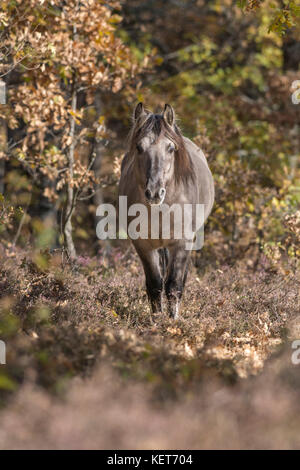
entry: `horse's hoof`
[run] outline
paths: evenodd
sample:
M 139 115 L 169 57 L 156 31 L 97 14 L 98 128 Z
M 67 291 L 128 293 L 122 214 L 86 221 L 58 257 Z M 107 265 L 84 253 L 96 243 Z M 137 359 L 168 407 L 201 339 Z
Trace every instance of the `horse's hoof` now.
M 175 321 L 180 319 L 180 316 L 178 312 L 174 312 L 176 313 L 170 313 L 169 315 L 170 319 L 174 320 Z

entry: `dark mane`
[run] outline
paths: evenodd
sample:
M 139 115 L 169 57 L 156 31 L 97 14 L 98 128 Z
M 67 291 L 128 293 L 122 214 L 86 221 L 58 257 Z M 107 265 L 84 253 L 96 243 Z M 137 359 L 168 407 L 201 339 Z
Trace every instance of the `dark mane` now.
M 146 136 L 151 132 L 155 135 L 157 140 L 163 136 L 166 137 L 174 143 L 176 149 L 175 154 L 175 179 L 176 183 L 184 182 L 185 183 L 189 180 L 194 178 L 194 172 L 191 158 L 186 150 L 181 132 L 176 123 L 173 128 L 166 122 L 162 115 L 158 114 L 149 113 L 142 122 L 137 122 L 133 127 L 129 135 L 129 151 L 131 155 L 134 155 L 136 150 L 136 145 Z

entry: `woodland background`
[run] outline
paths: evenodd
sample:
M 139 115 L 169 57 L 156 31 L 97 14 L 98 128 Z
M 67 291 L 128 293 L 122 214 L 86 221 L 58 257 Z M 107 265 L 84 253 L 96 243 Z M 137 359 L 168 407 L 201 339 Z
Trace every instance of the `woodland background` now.
M 299 448 L 299 367 L 291 363 L 292 341 L 300 338 L 299 310 L 300 209 L 300 81 L 300 8 L 295 1 L 279 0 L 133 0 L 111 1 L 8 0 L 0 2 L 0 87 L 6 91 L 6 102 L 0 105 L 0 338 L 7 343 L 7 365 L 0 365 L 0 448 L 279 448 Z M 204 249 L 194 255 L 180 322 L 175 324 L 164 316 L 151 322 L 140 265 L 128 241 L 100 242 L 96 236 L 96 207 L 102 202 L 115 202 L 120 168 L 135 102 L 142 100 L 149 109 L 159 111 L 167 101 L 175 108 L 180 129 L 203 149 L 215 178 L 216 202 L 206 227 Z

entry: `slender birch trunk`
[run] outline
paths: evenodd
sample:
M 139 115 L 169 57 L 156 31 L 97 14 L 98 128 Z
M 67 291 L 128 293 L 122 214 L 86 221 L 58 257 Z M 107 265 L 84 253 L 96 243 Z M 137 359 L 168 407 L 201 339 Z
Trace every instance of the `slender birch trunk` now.
M 73 115 L 70 116 L 70 134 L 71 141 L 67 155 L 69 174 L 69 179 L 67 185 L 67 200 L 65 216 L 64 227 L 64 237 L 68 253 L 71 259 L 76 259 L 76 252 L 73 239 L 72 232 L 72 217 L 74 209 L 74 190 L 73 186 L 74 166 L 75 135 L 75 116 L 77 105 L 77 95 L 75 74 L 74 73 L 72 88 L 71 107 Z
M 67 156 L 69 175 L 67 186 L 67 199 L 65 216 L 64 225 L 64 238 L 68 253 L 71 259 L 75 259 L 77 257 L 72 234 L 72 217 L 74 209 L 74 189 L 73 185 L 74 169 L 74 162 L 75 140 L 75 127 L 76 125 L 75 118 L 77 107 L 77 91 L 76 72 L 77 71 L 73 70 L 72 84 L 71 101 L 71 106 L 72 114 L 70 117 L 70 131 L 69 135 L 71 140 Z M 77 34 L 77 29 L 75 23 L 73 26 L 73 38 L 75 41 Z M 77 1 L 77 9 L 79 3 Z
M 6 123 L 4 119 L 0 119 L 0 153 L 3 152 L 5 153 L 7 149 L 7 130 Z M 5 167 L 5 158 L 0 158 L 0 193 L 4 195 L 4 187 Z
M 95 141 L 96 139 L 95 145 L 95 149 L 94 149 L 96 157 L 93 166 L 93 170 L 96 178 L 98 178 L 100 175 L 102 164 L 102 160 L 104 149 L 103 142 L 101 138 L 99 139 L 96 134 Z M 95 101 L 95 105 L 97 120 L 103 112 L 103 107 L 101 97 L 99 92 L 96 92 Z M 96 207 L 103 203 L 103 194 L 100 188 L 95 194 L 93 200 Z M 99 218 L 95 215 L 95 225 L 97 225 Z

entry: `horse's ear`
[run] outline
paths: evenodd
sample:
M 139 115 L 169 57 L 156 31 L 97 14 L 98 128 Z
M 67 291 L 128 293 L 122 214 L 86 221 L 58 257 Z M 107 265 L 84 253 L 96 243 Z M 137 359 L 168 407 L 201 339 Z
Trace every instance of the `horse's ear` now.
M 175 113 L 171 105 L 167 104 L 165 104 L 163 115 L 164 120 L 172 127 L 174 126 L 175 122 Z
M 140 102 L 136 105 L 133 115 L 134 120 L 136 121 L 144 115 L 146 115 L 147 114 L 143 104 L 144 103 Z

